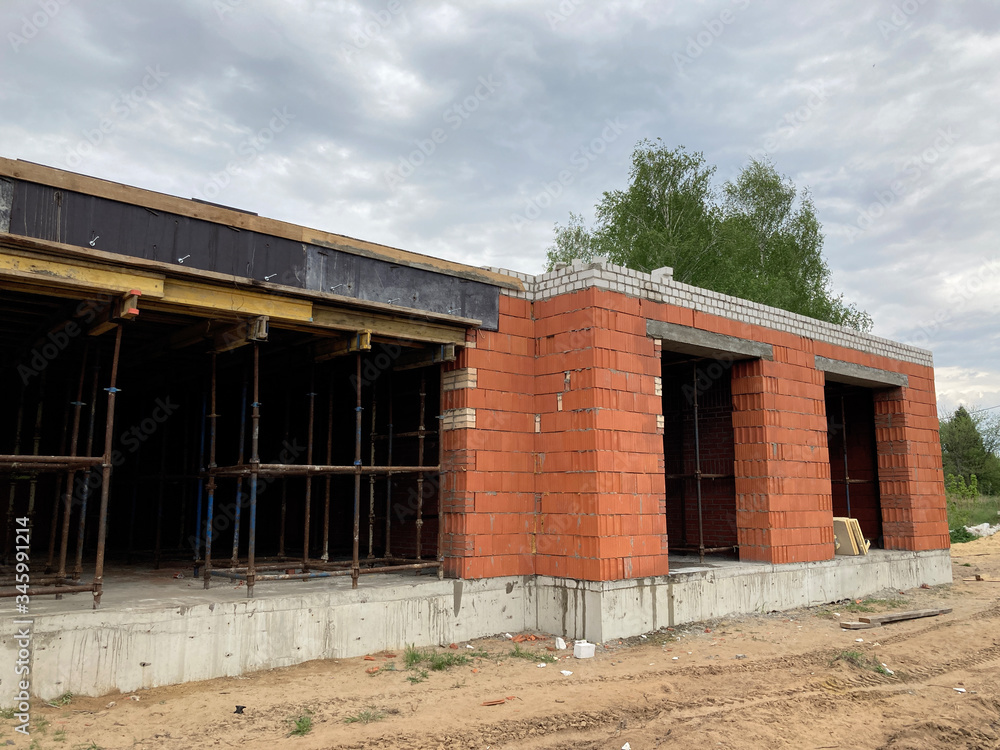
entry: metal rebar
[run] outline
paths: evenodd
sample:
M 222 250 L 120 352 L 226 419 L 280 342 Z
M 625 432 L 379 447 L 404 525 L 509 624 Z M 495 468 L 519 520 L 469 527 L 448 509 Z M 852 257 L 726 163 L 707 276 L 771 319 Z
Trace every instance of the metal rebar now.
M 699 540 L 699 560 L 703 563 L 706 550 L 704 542 L 702 486 L 702 476 L 700 458 L 699 411 L 697 364 L 692 364 L 693 382 L 692 396 L 693 404 L 694 441 L 695 455 L 695 474 L 698 516 Z
M 256 572 L 255 568 L 256 522 L 258 482 L 259 452 L 259 429 L 260 413 L 259 390 L 259 343 L 255 341 L 253 345 L 253 389 L 251 447 L 251 456 L 250 460 L 252 472 L 250 476 L 250 516 L 248 550 L 247 596 L 252 598 Z
M 418 440 L 418 451 L 417 466 L 423 465 L 425 441 L 426 381 L 426 370 L 421 370 L 419 409 Z M 417 477 L 416 542 L 416 560 L 422 560 L 422 541 L 424 476 L 421 472 Z
M 329 560 L 329 541 L 332 476 L 326 475 L 324 479 L 324 506 L 321 560 L 325 561 Z M 332 371 L 328 383 L 328 398 L 326 448 L 326 465 L 332 465 L 333 417 L 334 383 Z
M 306 460 L 308 465 L 312 463 L 314 443 L 315 399 L 315 369 L 311 366 L 308 397 L 307 434 Z M 303 555 L 303 569 L 308 569 L 310 534 L 310 522 L 312 477 L 307 475 L 304 502 Z
M 243 477 L 239 475 L 236 486 L 236 504 L 234 514 L 234 527 L 231 559 L 234 566 L 238 561 L 241 518 L 241 511 L 243 500 Z M 238 465 L 242 466 L 244 462 L 244 454 L 246 427 L 247 403 L 247 391 L 248 387 L 246 374 L 244 374 L 241 396 L 241 403 L 238 460 Z
M 93 609 L 99 608 L 103 591 L 104 560 L 107 530 L 107 519 L 110 485 L 115 406 L 117 390 L 116 386 L 123 329 L 119 322 L 116 326 L 116 335 L 113 353 L 109 387 L 107 388 L 108 396 L 104 449 L 102 467 L 101 504 L 100 503 L 97 549 L 93 587 L 94 598 Z
M 64 477 L 66 485 L 63 500 L 63 520 L 60 540 L 58 577 L 61 582 L 66 579 L 66 562 L 67 558 L 72 510 L 72 501 L 75 470 L 69 469 Z M 78 446 L 82 407 L 83 392 L 85 381 L 87 360 L 89 347 L 85 347 L 83 352 L 79 375 L 73 412 L 72 428 L 69 435 L 69 455 L 75 458 Z M 56 524 L 56 519 L 52 518 L 52 523 Z M 55 597 L 60 600 L 61 595 Z
M 360 517 L 361 462 L 362 450 L 361 442 L 362 420 L 362 392 L 361 369 L 362 356 L 360 350 L 356 356 L 356 375 L 355 379 L 356 391 L 356 408 L 355 458 L 353 520 L 352 571 L 352 589 L 356 589 L 360 573 L 359 552 Z
M 208 453 L 208 467 L 211 472 L 216 466 L 217 410 L 217 354 L 214 350 L 210 355 L 210 388 L 209 397 L 210 411 L 208 415 L 209 448 Z M 206 487 L 207 495 L 206 502 L 207 506 L 204 549 L 204 588 L 209 589 L 212 566 L 212 544 L 214 533 L 214 502 L 216 485 L 216 477 L 210 472 Z
M 72 575 L 73 580 L 79 581 L 82 574 L 82 561 L 84 548 L 86 528 L 86 519 L 90 490 L 90 478 L 93 472 L 93 467 L 89 467 L 84 476 L 85 480 L 81 489 L 79 520 L 78 521 L 76 555 Z M 95 361 L 92 369 L 91 388 L 89 399 L 89 409 L 86 445 L 84 452 L 87 457 L 92 455 L 94 441 L 96 417 L 96 407 L 99 376 L 100 375 L 99 360 Z

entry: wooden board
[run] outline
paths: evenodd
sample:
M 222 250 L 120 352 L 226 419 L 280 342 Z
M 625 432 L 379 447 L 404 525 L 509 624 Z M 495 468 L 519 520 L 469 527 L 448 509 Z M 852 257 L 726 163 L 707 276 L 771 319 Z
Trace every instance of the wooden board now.
M 865 622 L 843 621 L 840 624 L 841 628 L 852 630 L 869 629 L 879 627 L 879 624 Z
M 951 613 L 953 608 L 943 608 L 939 609 L 930 609 L 916 610 L 870 616 L 859 617 L 859 621 L 876 625 L 934 616 Z
M 859 522 L 854 518 L 848 518 L 848 526 L 851 531 L 854 540 L 860 554 L 867 555 L 871 543 L 866 540 L 861 530 Z
M 833 517 L 833 524 L 836 543 L 836 555 L 858 555 L 859 551 L 854 539 L 848 523 L 849 519 L 842 517 Z

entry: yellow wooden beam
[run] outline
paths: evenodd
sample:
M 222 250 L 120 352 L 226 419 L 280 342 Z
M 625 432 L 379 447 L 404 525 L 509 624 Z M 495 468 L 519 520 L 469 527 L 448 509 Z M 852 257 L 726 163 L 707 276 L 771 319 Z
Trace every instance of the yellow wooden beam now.
M 356 352 L 371 350 L 371 331 L 360 331 L 355 334 L 329 340 L 318 340 L 314 345 L 314 355 L 317 362 L 324 361 Z
M 100 264 L 70 259 L 52 258 L 3 248 L 0 252 L 0 279 L 28 284 L 38 288 L 64 290 L 68 289 L 85 294 L 115 294 L 130 293 L 134 290 L 140 291 L 145 299 L 163 296 L 164 279 L 162 275 L 147 273 L 131 269 L 117 269 Z
M 328 307 L 316 304 L 313 309 L 313 326 L 349 331 L 368 330 L 376 337 L 388 337 L 393 339 L 406 341 L 465 345 L 465 329 L 438 324 L 415 317 L 382 315 L 347 309 Z
M 179 312 L 209 314 L 227 313 L 246 317 L 266 316 L 273 321 L 312 323 L 312 302 L 248 289 L 224 288 L 214 285 L 179 279 L 164 279 L 162 298 L 148 303 L 144 300 L 143 306 L 152 309 L 164 309 Z

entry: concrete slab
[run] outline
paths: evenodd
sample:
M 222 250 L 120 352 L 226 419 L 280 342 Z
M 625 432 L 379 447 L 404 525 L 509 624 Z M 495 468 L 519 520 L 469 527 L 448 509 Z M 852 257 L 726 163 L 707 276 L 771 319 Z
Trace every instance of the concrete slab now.
M 786 609 L 863 596 L 877 591 L 951 582 L 949 551 L 909 552 L 874 550 L 870 555 L 812 563 L 776 565 L 713 559 L 702 566 L 687 560 L 669 576 L 603 583 L 530 576 L 475 580 L 440 580 L 434 575 L 390 574 L 365 576 L 355 591 L 347 578 L 259 584 L 250 600 L 244 588 L 225 583 L 205 592 L 198 580 L 172 578 L 173 571 L 109 571 L 102 609 L 93 611 L 91 594 L 70 595 L 60 601 L 47 597 L 32 600 L 29 626 L 16 625 L 10 616 L 0 626 L 0 664 L 7 665 L 0 677 L 0 706 L 12 706 L 17 691 L 13 666 L 19 658 L 18 628 L 27 627 L 31 632 L 28 660 L 32 695 L 48 700 L 63 694 L 96 695 L 248 673 L 318 659 L 351 657 L 382 650 L 462 641 L 508 631 L 537 630 L 595 642 L 640 634 L 663 627 L 728 615 Z

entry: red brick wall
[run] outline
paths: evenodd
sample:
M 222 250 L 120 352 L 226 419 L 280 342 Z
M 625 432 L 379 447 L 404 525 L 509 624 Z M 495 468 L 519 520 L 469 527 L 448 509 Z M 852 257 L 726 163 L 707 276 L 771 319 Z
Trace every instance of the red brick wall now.
M 711 489 L 705 501 L 711 543 L 729 544 L 724 513 L 734 514 L 741 559 L 781 562 L 825 560 L 833 557 L 833 511 L 823 374 L 814 368 L 816 355 L 908 374 L 910 387 L 878 392 L 874 403 L 883 530 L 888 548 L 929 549 L 948 547 L 932 370 L 686 309 L 592 288 L 533 303 L 501 295 L 499 332 L 476 331 L 449 371 L 476 368 L 477 386 L 443 393 L 444 414 L 475 409 L 475 423 L 443 432 L 446 571 L 467 578 L 538 573 L 587 580 L 611 580 L 667 573 L 667 524 L 663 431 L 656 423 L 663 406 L 654 381 L 662 373 L 659 346 L 645 334 L 648 318 L 771 344 L 775 360 L 730 362 L 733 439 L 732 458 L 712 453 L 723 432 L 706 429 L 706 459 L 734 463 L 732 486 Z

